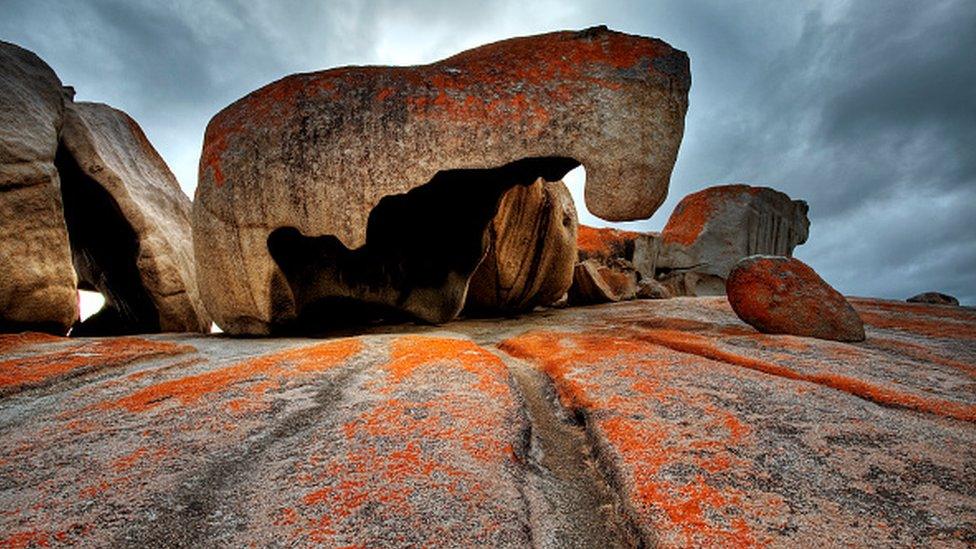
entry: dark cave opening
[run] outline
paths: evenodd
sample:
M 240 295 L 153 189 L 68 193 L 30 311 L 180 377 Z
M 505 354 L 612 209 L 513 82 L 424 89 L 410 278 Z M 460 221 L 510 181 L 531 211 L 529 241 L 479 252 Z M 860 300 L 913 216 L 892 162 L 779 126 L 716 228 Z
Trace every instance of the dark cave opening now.
M 76 323 L 71 330 L 70 336 L 105 336 L 155 332 L 160 331 L 159 316 L 156 307 L 143 284 L 137 264 L 139 241 L 135 231 L 125 218 L 117 203 L 109 193 L 83 172 L 69 151 L 62 144 L 57 151 L 55 162 L 59 175 L 64 213 L 74 265 L 79 280 L 78 289 L 98 291 L 105 297 L 105 304 L 99 311 L 85 320 Z
M 268 250 L 284 274 L 295 301 L 298 315 L 284 331 L 312 330 L 356 323 L 410 320 L 400 308 L 416 289 L 442 289 L 453 273 L 467 279 L 479 265 L 486 250 L 486 230 L 497 211 L 500 200 L 507 190 L 517 185 L 530 185 L 541 177 L 549 181 L 557 181 L 580 163 L 574 159 L 565 157 L 536 157 L 523 159 L 496 168 L 444 170 L 437 173 L 429 182 L 406 193 L 384 197 L 369 214 L 365 246 L 350 251 L 334 235 L 307 237 L 293 227 L 282 227 L 269 234 Z

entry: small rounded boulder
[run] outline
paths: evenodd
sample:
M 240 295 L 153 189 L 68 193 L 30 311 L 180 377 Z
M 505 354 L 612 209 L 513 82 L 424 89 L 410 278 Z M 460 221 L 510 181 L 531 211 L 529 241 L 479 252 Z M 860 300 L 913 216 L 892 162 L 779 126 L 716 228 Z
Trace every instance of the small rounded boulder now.
M 739 261 L 732 270 L 726 284 L 728 300 L 738 317 L 762 333 L 785 334 L 848 342 L 864 341 L 865 335 L 862 319 L 841 294 L 828 284 L 809 266 L 794 258 L 756 255 L 747 257 Z

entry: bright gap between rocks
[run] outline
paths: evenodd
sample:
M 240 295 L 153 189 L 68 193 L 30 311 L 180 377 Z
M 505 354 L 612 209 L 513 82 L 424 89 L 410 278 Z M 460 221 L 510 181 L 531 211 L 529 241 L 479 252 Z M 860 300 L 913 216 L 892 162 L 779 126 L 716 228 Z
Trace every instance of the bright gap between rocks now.
M 571 194 L 576 208 L 580 225 L 585 225 L 598 228 L 605 227 L 610 227 L 623 230 L 646 232 L 659 229 L 651 229 L 650 220 L 642 220 L 626 222 L 608 222 L 590 213 L 585 204 L 584 193 L 584 188 L 586 180 L 586 170 L 582 164 L 564 175 L 563 180 Z
M 82 322 L 100 310 L 103 306 L 105 302 L 104 296 L 98 292 L 83 290 L 78 290 L 79 301 L 80 319 Z

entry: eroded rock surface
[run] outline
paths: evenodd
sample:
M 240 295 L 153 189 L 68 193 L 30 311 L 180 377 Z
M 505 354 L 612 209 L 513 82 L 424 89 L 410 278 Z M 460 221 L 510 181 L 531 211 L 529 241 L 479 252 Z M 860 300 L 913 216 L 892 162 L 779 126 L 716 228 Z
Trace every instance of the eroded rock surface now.
M 0 545 L 308 545 L 434 545 L 649 546 L 971 545 L 976 539 L 976 396 L 976 311 L 960 308 L 852 298 L 867 326 L 868 340 L 854 344 L 808 338 L 761 334 L 739 321 L 724 298 L 679 298 L 556 310 L 509 320 L 454 322 L 446 329 L 386 326 L 352 338 L 235 340 L 214 336 L 153 336 L 142 338 L 64 339 L 35 333 L 0 337 Z
M 561 182 L 547 182 L 541 179 L 529 186 L 518 186 L 507 191 L 500 202 L 497 213 L 488 227 L 488 248 L 485 256 L 470 280 L 466 302 L 467 311 L 478 313 L 509 313 L 529 310 L 538 305 L 549 305 L 563 297 L 571 286 L 577 254 L 577 214 L 569 189 Z
M 193 267 L 189 219 L 190 201 L 180 190 L 176 180 L 136 123 L 125 114 L 102 104 L 73 103 L 73 91 L 63 87 L 55 74 L 40 58 L 14 45 L 0 42 L 0 255 L 5 269 L 0 281 L 0 331 L 14 331 L 29 328 L 65 334 L 78 317 L 78 288 L 100 291 L 106 298 L 106 308 L 74 329 L 80 336 L 167 331 L 209 331 L 210 322 L 198 297 Z
M 638 274 L 629 264 L 622 262 L 604 262 L 593 259 L 589 259 L 576 264 L 574 271 L 573 284 L 569 293 L 569 303 L 577 305 L 613 302 L 633 299 L 637 296 L 638 288 Z
M 191 204 L 166 164 L 149 142 L 136 122 L 123 112 L 102 103 L 71 103 L 67 105 L 62 141 L 64 150 L 58 160 L 67 226 L 74 263 L 80 282 L 96 289 L 106 298 L 105 308 L 75 328 L 79 334 L 209 331 L 210 321 L 199 298 L 193 262 L 190 223 Z
M 351 300 L 397 309 L 433 323 L 452 319 L 463 306 L 466 284 L 483 254 L 482 237 L 501 195 L 513 186 L 530 184 L 540 177 L 554 182 L 581 163 L 587 167 L 586 203 L 590 211 L 612 221 L 649 217 L 664 199 L 683 130 L 690 79 L 687 55 L 661 41 L 597 28 L 577 32 L 561 32 L 502 41 L 470 50 L 430 65 L 410 67 L 350 67 L 290 76 L 257 90 L 223 110 L 210 122 L 205 137 L 194 214 L 194 239 L 203 300 L 219 325 L 230 333 L 265 334 L 314 311 L 328 311 L 332 303 Z
M 794 258 L 756 255 L 742 259 L 735 265 L 727 281 L 727 296 L 732 308 L 742 320 L 764 333 L 797 335 L 842 341 L 862 341 L 865 337 L 862 320 L 844 297 L 826 282 L 809 266 Z
M 679 202 L 662 232 L 660 248 L 655 264 L 659 278 L 674 278 L 667 284 L 687 295 L 719 295 L 724 293 L 724 283 L 736 262 L 745 257 L 758 254 L 790 257 L 796 246 L 805 242 L 809 232 L 808 207 L 805 202 L 791 199 L 785 194 L 770 188 L 745 185 L 714 186 L 689 195 Z
M 58 172 L 54 164 L 64 112 L 61 82 L 51 68 L 34 54 L 13 44 L 0 41 L 0 262 L 3 266 L 0 278 L 0 331 L 28 329 L 65 333 L 77 317 L 76 283 L 62 209 Z

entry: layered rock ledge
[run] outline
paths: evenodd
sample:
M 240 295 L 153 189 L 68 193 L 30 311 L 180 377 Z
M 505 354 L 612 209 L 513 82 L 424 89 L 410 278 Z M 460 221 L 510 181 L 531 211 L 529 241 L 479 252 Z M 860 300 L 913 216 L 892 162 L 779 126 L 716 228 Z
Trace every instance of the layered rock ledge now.
M 445 327 L 388 326 L 350 337 L 269 340 L 179 335 L 72 340 L 30 333 L 0 337 L 0 547 L 59 544 L 160 546 L 275 544 L 631 546 L 641 541 L 649 545 L 872 545 L 965 546 L 976 542 L 976 310 L 857 298 L 850 300 L 866 324 L 867 340 L 853 344 L 759 333 L 737 319 L 724 298 L 678 298 L 554 310 L 515 319 L 455 322 Z

